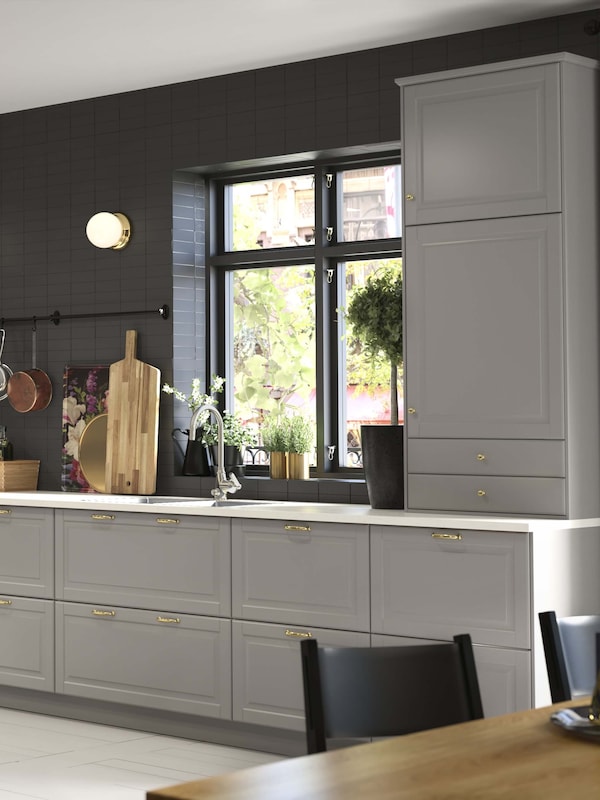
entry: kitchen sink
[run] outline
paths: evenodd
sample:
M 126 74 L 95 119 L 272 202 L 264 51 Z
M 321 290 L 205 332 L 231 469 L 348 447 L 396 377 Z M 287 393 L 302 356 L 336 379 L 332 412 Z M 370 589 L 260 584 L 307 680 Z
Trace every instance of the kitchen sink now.
M 200 507 L 228 507 L 261 504 L 273 504 L 282 501 L 276 501 L 240 498 L 223 500 L 216 500 L 212 498 L 200 498 L 188 497 L 125 495 L 103 494 L 75 494 L 68 498 L 78 502 L 103 503 L 130 505 L 140 504 L 185 505 Z

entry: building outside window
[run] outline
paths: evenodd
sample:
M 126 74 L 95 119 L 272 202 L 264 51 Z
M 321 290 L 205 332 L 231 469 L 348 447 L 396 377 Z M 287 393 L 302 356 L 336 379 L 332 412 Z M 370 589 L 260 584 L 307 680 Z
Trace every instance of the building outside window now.
M 209 268 L 214 360 L 212 371 L 226 376 L 226 406 L 256 432 L 260 444 L 262 424 L 267 417 L 300 413 L 310 418 L 315 433 L 310 461 L 315 475 L 350 472 L 361 468 L 360 425 L 390 422 L 390 369 L 385 357 L 371 359 L 347 323 L 343 312 L 354 292 L 376 271 L 387 267 L 401 272 L 400 167 L 397 159 L 344 164 L 305 165 L 272 173 L 227 175 L 210 180 Z M 251 454 L 255 464 L 267 464 L 267 456 L 259 450 Z

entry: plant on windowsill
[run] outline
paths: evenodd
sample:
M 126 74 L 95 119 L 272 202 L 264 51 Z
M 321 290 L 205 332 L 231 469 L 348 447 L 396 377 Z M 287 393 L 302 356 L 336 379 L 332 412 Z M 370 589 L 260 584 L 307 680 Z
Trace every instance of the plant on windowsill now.
M 290 479 L 309 479 L 309 454 L 313 446 L 314 430 L 314 424 L 307 418 L 298 414 L 294 414 L 289 419 L 288 462 L 288 475 Z
M 269 454 L 269 474 L 271 478 L 275 478 L 284 479 L 288 477 L 288 461 L 287 454 L 289 442 L 289 425 L 288 418 L 282 415 L 271 415 L 266 417 L 260 429 L 262 441 L 262 445 Z
M 387 266 L 381 268 L 367 278 L 364 286 L 356 288 L 344 315 L 351 326 L 353 337 L 361 341 L 366 354 L 374 358 L 385 356 L 390 363 L 390 396 L 391 426 L 371 425 L 361 425 L 361 444 L 366 481 L 371 505 L 375 508 L 403 508 L 403 426 L 399 425 L 398 402 L 398 373 L 403 361 L 402 273 L 396 268 Z
M 310 420 L 299 414 L 293 414 L 289 416 L 282 415 L 267 417 L 261 428 L 263 446 L 270 454 L 270 477 L 276 478 L 305 479 L 309 477 L 309 460 L 308 456 L 313 446 L 314 426 Z

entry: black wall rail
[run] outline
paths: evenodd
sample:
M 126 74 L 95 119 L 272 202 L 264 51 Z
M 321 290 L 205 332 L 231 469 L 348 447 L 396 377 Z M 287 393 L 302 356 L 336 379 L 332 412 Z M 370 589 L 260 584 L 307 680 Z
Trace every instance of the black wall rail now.
M 162 319 L 167 320 L 170 315 L 170 309 L 169 305 L 165 304 L 157 309 L 126 311 L 105 312 L 95 313 L 62 314 L 57 310 L 47 316 L 42 316 L 32 315 L 20 317 L 0 317 L 0 328 L 4 328 L 5 324 L 14 323 L 35 322 L 46 321 L 51 322 L 55 325 L 59 325 L 62 320 L 85 319 L 130 316 L 144 314 L 149 314 L 158 313 Z

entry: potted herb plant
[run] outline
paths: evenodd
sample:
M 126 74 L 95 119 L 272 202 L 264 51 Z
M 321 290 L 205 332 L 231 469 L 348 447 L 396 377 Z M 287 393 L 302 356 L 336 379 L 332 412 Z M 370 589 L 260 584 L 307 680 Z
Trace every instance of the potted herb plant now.
M 396 268 L 386 265 L 368 277 L 364 286 L 356 288 L 345 312 L 346 319 L 350 323 L 353 336 L 360 340 L 367 354 L 373 357 L 385 356 L 390 363 L 390 425 L 361 425 L 361 445 L 366 482 L 371 506 L 375 508 L 404 508 L 403 447 L 403 425 L 399 425 L 398 402 L 398 373 L 403 361 L 402 273 Z
M 222 465 L 227 473 L 232 472 L 239 475 L 243 473 L 243 456 L 244 448 L 256 445 L 255 437 L 251 430 L 236 416 L 226 410 L 222 413 L 223 423 L 225 464 Z M 202 426 L 202 442 L 212 450 L 212 465 L 216 464 L 216 449 L 218 438 L 218 431 L 217 424 L 209 419 Z
M 290 479 L 309 479 L 309 453 L 313 446 L 314 432 L 314 427 L 312 422 L 307 418 L 298 414 L 293 414 L 288 421 L 289 428 L 288 449 L 288 475 Z
M 269 454 L 269 473 L 271 478 L 282 478 L 284 479 L 288 477 L 288 458 L 287 454 L 289 445 L 289 425 L 288 418 L 282 415 L 269 415 L 265 419 L 260 429 L 262 441 L 262 445 Z

